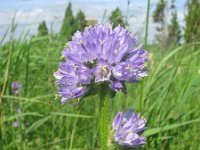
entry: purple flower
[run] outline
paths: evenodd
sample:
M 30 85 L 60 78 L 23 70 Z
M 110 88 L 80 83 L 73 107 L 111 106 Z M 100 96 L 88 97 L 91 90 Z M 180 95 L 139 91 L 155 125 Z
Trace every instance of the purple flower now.
M 110 80 L 111 72 L 111 67 L 105 60 L 101 59 L 99 59 L 98 63 L 93 69 L 93 73 L 95 76 L 95 82 L 108 81 Z
M 20 125 L 18 120 L 14 122 L 13 125 L 15 128 L 18 128 Z
M 88 90 L 84 87 L 66 86 L 68 87 L 60 87 L 62 88 L 58 89 L 58 93 L 63 96 L 61 100 L 61 103 L 65 103 L 68 99 L 74 98 L 78 98 L 84 95 L 87 91 Z
M 18 93 L 19 95 L 20 90 L 22 89 L 22 85 L 17 82 L 14 82 L 11 84 L 12 94 L 16 96 Z
M 14 121 L 13 125 L 16 129 L 17 128 L 20 126 L 20 121 L 22 118 L 21 117 L 17 117 L 16 120 L 17 121 Z M 23 113 L 22 112 L 22 111 L 19 107 L 17 110 L 18 115 L 19 114 Z
M 73 35 L 72 40 L 67 43 L 65 48 L 62 53 L 64 58 L 64 62 L 60 63 L 58 71 L 54 73 L 55 78 L 58 85 L 58 93 L 62 98 L 62 102 L 64 102 L 74 98 L 82 97 L 84 95 L 91 89 L 91 85 L 94 85 L 94 83 L 104 82 L 109 85 L 110 88 L 116 92 L 124 90 L 123 83 L 126 82 L 134 82 L 139 80 L 143 77 L 147 75 L 145 72 L 145 67 L 146 65 L 148 52 L 143 49 L 141 45 L 139 47 L 135 47 L 137 37 L 128 32 L 128 30 L 120 26 L 113 29 L 110 24 L 100 25 L 102 24 L 97 24 L 94 26 L 85 28 L 83 32 L 78 31 Z M 78 94 L 73 94 L 75 93 L 71 91 L 78 91 Z
M 123 84 L 119 81 L 111 81 L 109 85 L 109 87 L 114 91 L 118 91 L 116 92 L 121 91 L 123 90 Z
M 145 144 L 145 138 L 140 136 L 144 131 L 146 123 L 146 120 L 142 118 L 140 118 L 140 114 L 135 114 L 131 108 L 129 111 L 125 113 L 123 112 L 118 112 L 115 117 L 113 121 L 112 127 L 114 131 L 114 141 L 121 146 L 130 147 L 139 147 Z
M 22 112 L 23 111 L 19 108 L 18 107 L 17 111 L 20 115 Z

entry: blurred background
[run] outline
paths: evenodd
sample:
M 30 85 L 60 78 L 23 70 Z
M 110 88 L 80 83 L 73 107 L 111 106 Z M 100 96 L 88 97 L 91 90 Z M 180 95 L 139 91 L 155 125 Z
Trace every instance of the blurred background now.
M 53 0 L 45 0 L 41 1 L 37 0 L 9 0 L 11 1 L 2 0 L 0 8 L 0 25 L 1 29 L 0 34 L 3 35 L 11 24 L 13 17 L 15 18 L 15 22 L 17 26 L 15 33 L 16 38 L 20 36 L 22 32 L 28 32 L 30 36 L 38 34 L 39 26 L 44 21 L 48 31 L 48 33 L 58 33 L 63 23 L 64 18 L 67 18 L 65 12 L 68 11 L 68 15 L 73 17 L 74 22 L 82 20 L 85 20 L 87 25 L 93 24 L 98 22 L 99 23 L 111 22 L 115 25 L 119 24 L 119 23 L 123 26 L 128 26 L 131 31 L 135 33 L 137 32 L 143 39 L 145 29 L 146 21 L 147 7 L 148 3 L 147 1 L 131 0 L 72 0 L 74 1 L 60 0 L 55 1 Z M 165 2 L 163 10 L 159 10 L 159 8 L 156 10 L 162 11 L 156 16 L 163 19 L 164 24 L 169 24 L 172 17 L 172 11 L 176 12 L 176 18 L 181 31 L 183 29 L 184 23 L 184 16 L 187 11 L 185 7 L 186 7 L 186 0 L 181 0 L 171 1 L 169 0 Z M 155 36 L 159 22 L 163 21 L 155 21 L 154 16 L 155 11 L 158 4 L 159 0 L 150 0 L 149 28 L 149 37 L 148 41 L 151 43 L 155 42 Z M 160 1 L 160 5 L 162 5 L 162 1 Z M 163 11 L 163 16 L 161 16 Z M 9 33 L 7 38 L 8 40 Z
M 98 108 L 99 102 L 97 95 L 84 98 L 77 106 L 77 101 L 73 100 L 64 105 L 60 105 L 60 99 L 57 95 L 55 81 L 53 74 L 57 69 L 60 61 L 61 54 L 66 42 L 70 40 L 74 32 L 78 30 L 83 31 L 84 27 L 100 23 L 112 23 L 113 27 L 120 25 L 126 28 L 138 37 L 138 44 L 142 43 L 145 49 L 149 51 L 148 76 L 141 81 L 140 84 L 127 84 L 128 95 L 126 97 L 121 93 L 115 94 L 112 115 L 113 117 L 117 111 L 132 108 L 141 113 L 147 120 L 147 129 L 144 134 L 147 139 L 147 144 L 141 149 L 160 149 L 164 150 L 173 149 L 188 149 L 195 150 L 200 149 L 200 138 L 199 134 L 200 130 L 200 59 L 200 0 L 194 0 L 85 0 L 5 0 L 1 0 L 0 9 L 0 113 L 1 119 L 0 150 L 19 150 L 56 149 L 91 150 L 100 149 L 98 124 L 99 118 L 99 112 Z

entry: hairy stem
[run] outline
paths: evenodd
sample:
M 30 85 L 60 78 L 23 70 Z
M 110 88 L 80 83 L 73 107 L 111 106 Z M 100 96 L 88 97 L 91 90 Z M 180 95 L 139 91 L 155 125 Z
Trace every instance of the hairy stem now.
M 110 105 L 111 107 L 110 100 L 111 100 L 109 96 L 109 89 L 104 85 L 103 84 L 100 88 L 100 92 L 99 96 L 100 100 L 100 134 L 101 146 L 101 150 L 108 150 L 108 138 L 109 134 L 110 118 Z

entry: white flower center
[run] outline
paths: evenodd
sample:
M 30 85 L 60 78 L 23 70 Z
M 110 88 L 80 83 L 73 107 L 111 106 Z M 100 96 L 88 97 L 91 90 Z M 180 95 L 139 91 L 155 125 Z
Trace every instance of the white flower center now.
M 103 77 L 107 77 L 110 71 L 106 66 L 107 65 L 102 65 L 104 66 L 100 66 L 100 68 L 99 75 Z
M 128 66 L 127 65 L 126 70 L 128 70 L 132 72 L 133 70 L 133 69 L 130 65 L 129 63 Z

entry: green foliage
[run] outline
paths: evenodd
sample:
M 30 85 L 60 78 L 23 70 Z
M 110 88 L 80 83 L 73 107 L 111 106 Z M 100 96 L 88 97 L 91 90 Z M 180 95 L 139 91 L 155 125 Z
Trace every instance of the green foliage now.
M 72 34 L 74 33 L 75 29 L 75 20 L 73 16 L 72 7 L 72 6 L 71 2 L 70 2 L 67 7 L 64 18 L 63 22 L 61 27 L 60 34 L 62 37 L 65 37 L 65 40 L 69 40 L 70 39 Z
M 123 27 L 127 26 L 128 25 L 125 21 L 121 11 L 118 7 L 113 11 L 112 12 L 110 18 L 109 16 L 109 21 L 112 23 L 113 27 L 117 27 L 119 25 Z
M 157 5 L 156 8 L 156 9 L 153 14 L 153 18 L 154 22 L 159 23 L 163 23 L 165 18 L 165 12 L 166 4 L 165 0 L 160 0 Z
M 86 27 L 86 23 L 85 16 L 83 12 L 84 11 L 79 10 L 78 14 L 77 12 L 76 21 L 76 26 L 77 30 L 82 31 L 83 31 L 84 27 Z
M 172 12 L 171 14 L 172 16 L 170 25 L 168 25 L 168 41 L 169 45 L 176 45 L 180 44 L 181 34 L 181 32 L 179 24 L 177 18 L 177 13 L 174 3 L 174 1 L 172 0 L 172 3 L 171 8 Z
M 185 18 L 185 22 L 186 22 L 184 38 L 185 38 L 185 42 L 190 42 L 199 41 L 200 39 L 200 8 L 199 10 L 200 6 L 200 1 L 198 0 L 188 0 L 186 4 L 187 8 L 187 12 L 188 12 Z
M 167 24 L 165 16 L 166 2 L 165 0 L 160 0 L 157 5 L 155 10 L 153 14 L 153 20 L 156 24 L 157 23 L 161 25 L 155 29 L 160 33 L 156 36 L 156 37 L 158 41 L 159 43 L 160 41 L 161 45 L 166 45 L 167 39 L 167 33 L 166 24 Z
M 38 36 L 44 36 L 48 35 L 48 29 L 46 25 L 46 23 L 47 22 L 43 21 L 39 24 L 38 29 Z

